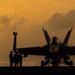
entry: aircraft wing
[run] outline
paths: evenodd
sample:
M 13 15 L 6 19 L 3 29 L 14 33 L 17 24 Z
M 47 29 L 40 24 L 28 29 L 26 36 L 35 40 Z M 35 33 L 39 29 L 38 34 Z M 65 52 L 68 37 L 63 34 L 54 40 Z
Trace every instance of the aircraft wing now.
M 69 52 L 68 50 L 69 54 L 70 55 L 75 55 L 75 47 L 68 47 Z
M 45 56 L 48 52 L 48 46 L 46 45 L 47 46 L 39 47 L 33 47 L 21 48 L 17 48 L 18 52 L 25 55 L 36 55 Z
M 62 48 L 65 54 L 66 51 L 69 55 L 75 55 L 75 46 L 70 47 L 68 46 L 67 45 L 68 42 L 72 31 L 73 29 L 72 27 L 68 32 L 63 42 L 63 46 L 64 45 L 66 46 Z
M 62 55 L 64 54 L 75 55 L 75 46 L 70 46 L 72 47 L 64 45 L 60 45 L 61 56 Z
M 13 51 L 16 52 L 17 51 L 22 54 L 27 55 L 39 55 L 44 56 L 48 53 L 49 47 L 48 46 L 50 45 L 46 45 L 42 47 L 31 47 L 21 48 L 17 48 L 16 45 L 17 41 L 16 43 L 17 39 L 17 33 L 15 32 L 13 32 L 14 38 L 13 47 Z

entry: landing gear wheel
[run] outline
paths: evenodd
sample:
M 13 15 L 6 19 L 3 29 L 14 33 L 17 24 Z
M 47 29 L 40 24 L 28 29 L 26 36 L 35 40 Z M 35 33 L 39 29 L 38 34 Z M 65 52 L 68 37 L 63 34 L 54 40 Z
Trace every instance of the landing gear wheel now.
M 44 67 L 44 61 L 41 61 L 41 67 Z
M 70 61 L 70 65 L 72 68 L 73 64 L 73 61 Z

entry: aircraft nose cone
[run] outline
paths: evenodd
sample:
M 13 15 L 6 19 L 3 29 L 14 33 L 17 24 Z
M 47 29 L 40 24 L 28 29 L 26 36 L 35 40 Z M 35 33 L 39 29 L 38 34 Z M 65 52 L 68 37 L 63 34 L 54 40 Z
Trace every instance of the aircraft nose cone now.
M 60 40 L 56 37 L 52 37 L 51 41 L 50 42 L 50 52 L 58 52 L 59 50 Z
M 59 38 L 55 36 L 51 38 L 50 44 L 55 44 L 53 45 L 59 44 L 62 42 L 58 39 Z

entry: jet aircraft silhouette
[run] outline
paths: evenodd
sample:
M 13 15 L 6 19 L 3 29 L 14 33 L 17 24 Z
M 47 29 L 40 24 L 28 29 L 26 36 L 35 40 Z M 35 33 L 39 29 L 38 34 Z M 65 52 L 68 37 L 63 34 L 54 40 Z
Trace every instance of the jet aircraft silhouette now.
M 37 46 L 39 47 L 32 47 L 22 48 L 18 48 L 16 47 L 17 39 L 17 32 L 13 32 L 14 37 L 13 50 L 14 52 L 18 51 L 18 53 L 24 54 L 24 57 L 28 57 L 28 55 L 34 55 L 45 56 L 45 62 L 44 60 L 42 61 L 41 62 L 41 66 L 45 66 L 49 64 L 52 64 L 52 66 L 59 66 L 59 63 L 62 63 L 63 60 L 64 64 L 66 64 L 70 66 L 73 66 L 73 62 L 74 61 L 70 60 L 70 56 L 73 55 L 75 55 L 75 48 L 73 45 L 72 47 L 68 46 L 67 45 L 68 42 L 72 31 L 74 29 L 72 28 L 68 31 L 66 36 L 63 42 L 61 44 L 61 41 L 57 39 L 59 38 L 55 36 L 52 37 L 52 39 L 50 38 L 46 30 L 43 29 L 45 28 L 42 29 L 47 43 L 45 46 L 41 47 Z

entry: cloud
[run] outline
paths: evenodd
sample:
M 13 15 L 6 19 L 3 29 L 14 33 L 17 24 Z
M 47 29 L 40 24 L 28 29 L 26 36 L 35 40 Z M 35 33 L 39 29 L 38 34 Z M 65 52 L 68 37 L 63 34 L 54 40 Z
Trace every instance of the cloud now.
M 21 16 L 11 16 L 3 15 L 5 16 L 0 16 L 0 24 L 1 28 L 3 28 L 5 30 L 12 29 L 13 30 L 17 28 L 19 26 L 23 26 L 26 21 L 25 17 Z
M 75 10 L 71 10 L 65 15 L 57 13 L 53 15 L 51 19 L 47 20 L 46 25 L 51 28 L 56 29 L 61 29 L 70 28 L 74 26 L 75 24 Z
M 6 16 L 1 16 L 0 19 L 0 24 L 1 24 L 3 28 L 8 28 L 9 26 L 10 24 L 11 26 L 10 22 L 10 18 Z

